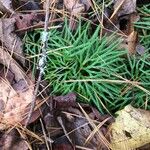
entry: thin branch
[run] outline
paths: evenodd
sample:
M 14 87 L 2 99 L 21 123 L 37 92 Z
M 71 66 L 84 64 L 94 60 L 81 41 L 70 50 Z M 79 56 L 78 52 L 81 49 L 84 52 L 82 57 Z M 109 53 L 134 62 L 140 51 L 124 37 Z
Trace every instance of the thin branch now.
M 44 72 L 44 70 L 46 63 L 46 51 L 47 47 L 48 33 L 48 28 L 49 18 L 49 14 L 50 0 L 46 0 L 46 9 L 45 20 L 44 29 L 42 37 L 42 54 L 38 64 L 39 74 L 35 89 L 33 94 L 31 106 L 30 110 L 28 114 L 27 120 L 26 121 L 25 126 L 26 128 L 29 122 L 30 122 L 32 114 L 34 110 L 36 104 L 36 100 L 40 84 L 42 76 Z

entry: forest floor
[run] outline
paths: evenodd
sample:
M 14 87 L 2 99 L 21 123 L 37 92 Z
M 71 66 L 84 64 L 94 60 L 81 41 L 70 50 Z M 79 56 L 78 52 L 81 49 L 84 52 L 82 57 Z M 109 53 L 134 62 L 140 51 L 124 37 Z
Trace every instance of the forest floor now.
M 0 65 L 0 150 L 87 150 L 150 150 L 150 62 L 150 0 L 22 0 L 18 1 L 14 0 L 0 0 Z

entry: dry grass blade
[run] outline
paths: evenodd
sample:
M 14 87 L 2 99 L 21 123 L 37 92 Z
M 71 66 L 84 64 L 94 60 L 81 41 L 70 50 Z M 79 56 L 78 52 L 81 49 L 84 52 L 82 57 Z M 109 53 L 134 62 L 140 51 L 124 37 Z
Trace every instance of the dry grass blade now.
M 16 129 L 19 133 L 22 138 L 24 139 L 26 139 L 26 135 L 23 134 L 25 133 L 22 133 L 20 129 L 16 128 Z M 25 140 L 26 144 L 28 145 L 28 149 L 31 150 L 32 150 L 31 144 L 27 141 Z
M 94 129 L 91 133 L 87 138 L 85 142 L 85 144 L 91 140 L 94 136 L 100 129 L 110 118 L 111 117 L 107 118 L 101 122 L 99 124 L 96 129 L 95 127 Z
M 119 10 L 125 1 L 126 0 L 121 0 L 121 1 L 118 6 L 113 13 L 110 18 L 111 21 L 113 18 Z
M 104 144 L 108 149 L 110 148 L 110 144 L 106 138 L 104 136 L 98 129 L 94 122 L 92 121 L 84 110 L 81 106 L 82 105 L 78 104 L 81 110 L 85 116 L 87 120 L 92 127 L 93 129 L 97 131 L 98 139 L 99 137 L 100 143 L 101 141 L 103 145 Z
M 43 123 L 41 119 L 40 120 L 42 129 L 45 141 L 47 149 L 48 150 L 50 150 L 50 148 L 47 140 L 46 131 L 45 131 Z
M 124 84 L 122 83 L 126 84 L 130 84 L 140 89 L 149 95 L 150 95 L 150 91 L 149 91 L 146 89 L 142 87 L 140 82 L 127 80 L 128 79 L 122 80 L 117 80 L 103 79 L 85 79 L 81 80 L 69 80 L 63 81 L 67 83 L 68 81 L 68 83 L 71 82 L 91 82 L 89 81 L 94 82 L 105 82 L 119 84 Z
M 15 128 L 16 128 L 22 133 L 25 135 L 30 135 L 28 136 L 32 137 L 40 142 L 44 143 L 44 139 L 39 136 L 35 133 L 31 131 L 26 128 L 25 128 L 21 125 L 18 124 Z

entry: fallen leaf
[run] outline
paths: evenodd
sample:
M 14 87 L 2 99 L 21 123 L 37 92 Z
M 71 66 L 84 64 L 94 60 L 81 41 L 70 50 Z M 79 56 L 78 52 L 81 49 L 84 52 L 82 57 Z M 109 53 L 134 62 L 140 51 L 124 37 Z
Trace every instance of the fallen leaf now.
M 38 15 L 36 13 L 24 14 L 20 14 L 18 13 L 14 15 L 13 14 L 13 18 L 15 18 L 16 22 L 15 24 L 17 28 L 17 32 L 19 30 L 23 31 L 24 29 L 26 32 L 27 29 L 32 28 L 32 26 L 38 23 L 39 21 Z
M 56 103 L 56 107 L 62 108 L 63 106 L 63 108 L 66 107 L 74 106 L 76 102 L 76 94 L 74 93 L 70 93 L 64 96 L 60 96 L 54 97 L 54 99 Z
M 74 30 L 76 27 L 76 19 L 80 17 L 82 13 L 88 10 L 92 5 L 91 1 L 89 0 L 79 0 L 81 1 L 77 0 L 71 0 L 73 1 L 68 0 L 64 0 L 64 5 L 69 12 L 70 12 L 70 16 L 69 25 L 70 29 Z
M 16 20 L 14 18 L 10 18 L 8 19 L 1 19 L 0 22 L 0 39 L 2 43 L 3 43 L 6 48 L 7 46 L 8 51 L 15 56 L 16 59 L 20 61 L 23 65 L 25 64 L 25 60 L 23 52 L 23 44 L 21 40 L 14 32 L 15 28 L 15 24 Z
M 121 16 L 129 14 L 136 12 L 136 0 L 114 0 L 114 10 L 118 10 L 116 13 L 118 17 Z
M 129 29 L 128 34 L 132 33 L 135 29 L 135 25 L 134 27 L 135 23 L 136 22 L 140 20 L 140 17 L 138 13 L 131 13 L 129 16 L 128 31 Z
M 2 147 L 0 148 L 3 150 L 21 150 L 19 149 L 24 150 L 28 150 L 29 148 L 28 143 L 27 145 L 27 141 L 26 141 L 22 138 L 19 136 L 18 132 L 14 129 L 13 129 L 8 133 L 6 132 L 1 138 Z
M 0 67 L 0 77 L 2 77 L 6 80 L 8 80 L 10 84 L 13 84 L 14 78 L 15 77 L 13 73 L 8 69 L 6 69 L 1 63 Z M 0 61 L 1 62 L 1 59 Z
M 132 14 L 120 17 L 120 28 L 122 32 L 126 35 L 128 36 L 124 38 L 124 42 L 121 45 L 121 47 L 127 49 L 129 54 L 132 55 L 138 53 L 136 52 L 141 53 L 139 52 L 143 53 L 144 49 L 143 51 L 142 47 L 138 46 L 139 44 L 137 31 L 135 31 L 134 23 L 138 21 L 140 18 L 138 14 L 136 13 L 132 13 Z
M 83 3 L 81 3 L 77 0 L 71 0 L 73 1 L 68 0 L 64 0 L 64 4 L 67 10 L 69 10 L 69 11 L 72 15 L 77 16 L 85 10 L 85 7 Z
M 135 31 L 133 31 L 128 37 L 127 39 L 128 49 L 129 54 L 132 55 L 136 53 L 136 49 L 137 39 L 137 32 Z
M 117 112 L 118 117 L 117 115 L 116 121 L 112 124 L 110 128 L 111 132 L 111 146 L 112 150 L 132 150 L 140 147 L 146 144 L 150 143 L 150 111 L 143 110 L 141 109 L 137 109 L 133 107 L 130 105 L 129 105 L 124 108 L 124 109 Z
M 30 78 L 24 73 L 22 68 L 14 61 L 10 54 L 3 49 L 0 49 L 1 53 L 0 54 L 0 63 L 4 65 L 7 69 L 9 68 L 12 73 L 13 71 L 14 76 L 14 80 L 16 83 L 12 85 L 6 79 L 1 77 L 0 80 L 0 129 L 5 129 L 15 125 L 17 123 L 22 123 L 23 120 L 26 119 L 27 112 L 29 111 L 29 107 L 32 101 L 34 88 L 34 82 L 30 80 Z M 40 114 L 36 112 L 35 111 L 35 115 L 32 116 L 35 118 L 30 120 L 34 121 Z
M 73 148 L 73 147 L 65 136 L 63 137 L 58 139 L 53 145 L 53 150 L 73 150 L 76 148 Z
M 0 10 L 3 12 L 15 13 L 14 12 L 12 5 L 12 0 L 0 0 Z
M 20 10 L 40 10 L 40 3 L 39 0 L 38 1 L 37 0 L 35 1 L 35 0 L 31 0 L 29 1 L 29 0 L 20 0 L 20 1 L 17 1 L 17 5 L 18 5 L 18 7 L 20 7 Z M 20 6 L 21 6 L 21 7 Z
M 108 149 L 102 141 L 98 137 L 97 132 L 99 131 L 94 132 L 89 122 L 80 109 L 78 104 L 76 101 L 76 97 L 77 95 L 73 93 L 69 93 L 69 94 L 62 96 L 57 96 L 53 97 L 49 100 L 47 105 L 49 108 L 46 107 L 43 112 L 44 123 L 45 123 L 47 131 L 51 134 L 51 137 L 56 138 L 61 136 L 59 135 L 61 135 L 69 133 L 67 137 L 69 140 L 72 146 L 75 144 L 82 147 L 84 144 L 84 147 L 93 149 L 104 148 L 104 150 L 108 150 Z M 108 130 L 107 127 L 112 121 L 111 117 L 108 115 L 101 115 L 98 111 L 88 104 L 81 104 L 81 105 L 91 120 L 93 122 L 97 125 L 101 124 L 102 126 L 99 127 L 100 132 L 105 136 L 106 135 L 106 138 L 110 138 L 106 134 Z M 56 147 L 55 146 L 59 148 L 65 148 L 66 144 L 63 140 L 62 143 L 56 143 L 54 142 L 54 148 Z M 60 138 L 58 138 L 55 142 L 60 140 Z M 88 141 L 85 140 L 89 137 Z M 93 133 L 92 135 L 90 134 Z
M 15 61 L 9 53 L 2 48 L 0 48 L 0 63 L 2 64 L 11 70 L 11 71 L 15 76 L 15 80 L 16 82 L 20 81 L 20 80 L 25 78 L 26 75 L 25 74 L 23 71 L 23 70 L 19 64 Z

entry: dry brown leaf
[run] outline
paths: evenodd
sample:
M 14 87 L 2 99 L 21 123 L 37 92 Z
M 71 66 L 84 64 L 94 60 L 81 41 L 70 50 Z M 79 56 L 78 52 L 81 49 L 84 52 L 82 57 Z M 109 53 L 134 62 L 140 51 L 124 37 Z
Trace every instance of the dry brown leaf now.
M 137 39 L 137 32 L 135 31 L 133 31 L 128 37 L 127 39 L 128 51 L 130 55 L 132 55 L 136 53 L 136 49 Z
M 64 0 L 64 5 L 68 11 L 69 11 L 71 16 L 70 19 L 69 23 L 69 27 L 74 30 L 76 28 L 76 24 L 75 17 L 77 18 L 84 12 L 88 10 L 91 6 L 91 1 L 89 0 L 79 0 L 81 1 L 77 0 L 70 0 L 72 1 L 68 0 Z
M 137 46 L 137 32 L 135 31 L 133 31 L 128 37 L 123 39 L 123 41 L 119 46 L 119 48 L 123 49 L 122 48 L 127 50 L 130 55 L 136 54 Z
M 111 144 L 112 150 L 132 150 L 142 146 L 146 144 L 150 143 L 150 111 L 143 110 L 141 109 L 137 109 L 133 107 L 130 105 L 128 105 L 122 110 L 117 113 L 118 114 L 118 118 L 117 116 L 115 123 L 112 124 L 110 128 L 111 132 Z
M 136 12 L 136 0 L 114 0 L 114 10 L 118 10 L 117 9 L 119 10 L 116 12 L 117 16 L 120 16 L 133 13 Z M 121 7 L 120 5 L 121 3 Z
M 0 0 L 0 11 L 5 12 L 15 13 L 14 12 L 14 11 L 12 7 L 12 0 Z
M 2 49 L 0 49 L 1 53 L 0 54 L 0 63 L 1 63 L 8 68 L 9 68 L 14 75 L 15 80 L 16 84 L 12 85 L 6 79 L 1 77 L 0 80 L 0 129 L 5 129 L 15 125 L 17 123 L 21 123 L 23 119 L 25 119 L 26 116 L 28 111 L 28 107 L 32 101 L 33 94 L 34 88 L 34 84 L 25 74 L 21 68 L 13 59 L 10 54 Z M 37 116 L 33 116 L 36 117 L 37 119 Z
M 4 50 L 5 49 L 0 48 L 0 63 L 2 64 L 11 70 L 11 71 L 15 76 L 15 80 L 16 82 L 20 81 L 20 80 L 25 78 L 25 72 L 24 74 L 23 70 L 18 64 L 12 57 L 9 53 Z
M 12 52 L 16 59 L 17 58 L 23 65 L 25 64 L 25 60 L 23 52 L 23 44 L 21 40 L 14 32 L 15 28 L 15 24 L 16 20 L 14 18 L 11 18 L 7 19 L 1 19 L 0 22 L 0 39 L 1 41 L 10 52 L 11 54 Z
M 18 30 L 21 31 L 26 31 L 26 30 L 31 28 L 36 24 L 39 22 L 39 17 L 36 13 L 24 14 L 18 13 L 12 16 L 15 18 L 16 22 L 16 24 L 15 24 L 17 28 L 17 32 Z
M 1 150 L 29 150 L 29 145 L 28 147 L 27 141 L 26 141 L 22 138 L 20 137 L 18 132 L 14 129 L 13 129 L 8 133 L 6 132 L 1 138 L 0 140 L 2 144 L 3 145 L 0 145 Z
M 133 13 L 129 15 L 129 18 L 128 31 L 129 29 L 128 34 L 129 34 L 135 30 L 135 25 L 134 27 L 135 23 L 136 22 L 140 20 L 140 17 L 138 13 Z
M 77 0 L 71 0 L 73 1 L 68 0 L 64 0 L 64 4 L 67 10 L 69 10 L 69 11 L 72 15 L 77 16 L 84 11 L 85 11 L 85 7 L 84 3 L 81 3 Z
M 121 17 L 122 21 L 123 19 L 127 21 L 127 24 L 123 25 L 125 26 L 125 30 L 121 30 L 127 35 L 127 39 L 125 36 L 124 43 L 121 44 L 121 48 L 122 47 L 128 50 L 128 53 L 131 55 L 136 54 L 137 51 L 141 51 L 139 53 L 141 52 L 141 54 L 143 53 L 143 49 L 139 46 L 136 45 L 139 45 L 138 40 L 138 36 L 137 32 L 136 32 L 134 27 L 134 23 L 139 20 L 139 15 L 137 13 L 133 13 L 124 17 Z

